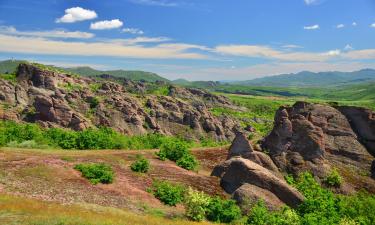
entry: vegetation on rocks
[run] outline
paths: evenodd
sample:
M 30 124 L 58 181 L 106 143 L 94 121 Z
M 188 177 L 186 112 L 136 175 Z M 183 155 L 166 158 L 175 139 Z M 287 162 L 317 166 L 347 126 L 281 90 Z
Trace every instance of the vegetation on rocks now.
M 35 147 L 42 148 L 83 149 L 154 149 L 162 147 L 164 149 L 162 152 L 173 158 L 174 162 L 178 160 L 188 152 L 188 148 L 196 144 L 177 137 L 171 137 L 158 134 L 150 134 L 138 136 L 126 136 L 119 133 L 108 127 L 95 128 L 91 128 L 81 131 L 75 131 L 67 129 L 55 128 L 46 129 L 42 128 L 36 124 L 30 123 L 18 123 L 10 121 L 0 121 L 0 146 L 19 147 L 31 148 Z M 185 158 L 181 164 L 188 165 L 185 167 L 193 168 L 197 161 L 190 158 Z
M 290 184 L 297 188 L 305 197 L 305 201 L 296 208 L 296 209 L 284 208 L 278 211 L 269 211 L 261 201 L 253 207 L 248 216 L 247 224 L 263 225 L 270 224 L 301 224 L 312 225 L 325 224 L 329 225 L 340 224 L 360 224 L 369 225 L 375 223 L 375 215 L 372 213 L 375 209 L 375 196 L 364 192 L 360 192 L 354 195 L 347 196 L 336 194 L 329 190 L 321 187 L 310 173 L 302 173 L 297 179 L 293 179 L 289 176 L 287 180 Z

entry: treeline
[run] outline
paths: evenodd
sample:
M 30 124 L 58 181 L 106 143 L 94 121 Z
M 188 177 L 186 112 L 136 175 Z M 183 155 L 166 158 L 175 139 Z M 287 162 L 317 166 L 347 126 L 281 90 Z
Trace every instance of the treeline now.
M 16 147 L 23 148 L 49 148 L 72 149 L 131 149 L 135 150 L 140 149 L 155 149 L 159 148 L 166 143 L 182 142 L 191 147 L 204 146 L 202 147 L 215 146 L 222 144 L 209 139 L 202 139 L 200 143 L 189 141 L 179 137 L 171 136 L 166 136 L 159 134 L 149 134 L 138 136 L 127 136 L 119 133 L 110 128 L 104 127 L 87 129 L 83 131 L 75 131 L 67 129 L 55 128 L 44 129 L 36 124 L 28 123 L 18 123 L 11 121 L 0 121 L 0 146 Z

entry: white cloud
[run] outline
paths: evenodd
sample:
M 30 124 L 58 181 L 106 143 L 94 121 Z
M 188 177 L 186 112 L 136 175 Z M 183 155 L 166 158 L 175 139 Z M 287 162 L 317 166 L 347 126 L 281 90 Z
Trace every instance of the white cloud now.
M 304 0 L 305 4 L 308 5 L 317 4 L 318 2 L 318 0 Z
M 281 46 L 283 48 L 290 49 L 303 48 L 302 46 L 292 44 L 289 44 Z
M 352 26 L 357 26 L 357 24 L 358 23 L 354 22 L 353 21 Z
M 123 25 L 123 22 L 118 19 L 114 19 L 112 20 L 108 20 L 100 21 L 93 23 L 91 23 L 90 28 L 90 29 L 95 30 L 105 30 L 119 28 Z
M 133 45 L 141 43 L 158 43 L 165 42 L 173 40 L 167 37 L 135 37 L 137 38 L 123 39 L 113 39 L 108 42 L 113 43 L 114 43 L 126 45 Z
M 360 60 L 361 59 L 375 59 L 375 49 L 363 49 L 361 50 L 356 50 L 350 51 L 342 55 L 344 58 Z
M 121 32 L 126 33 L 135 34 L 139 35 L 143 35 L 144 33 L 145 32 L 137 28 L 125 28 L 121 30 L 123 31 Z
M 9 26 L 0 26 L 0 34 L 6 34 L 24 36 L 42 37 L 57 38 L 69 38 L 82 39 L 86 39 L 94 37 L 95 35 L 91 33 L 77 31 L 73 31 L 73 32 L 60 29 L 41 31 L 18 31 L 15 27 Z
M 375 28 L 375 23 L 374 23 L 370 25 L 370 27 Z
M 339 56 L 341 53 L 342 52 L 338 49 L 334 50 L 331 50 L 325 53 L 323 53 L 324 55 L 331 56 Z
M 65 15 L 60 18 L 56 19 L 56 23 L 72 23 L 80 21 L 89 20 L 97 18 L 97 15 L 95 11 L 91 10 L 84 9 L 80 7 L 74 7 L 65 10 Z
M 153 46 L 133 45 L 129 45 L 125 43 L 117 42 L 92 42 L 72 41 L 52 40 L 44 38 L 24 37 L 13 36 L 0 34 L 0 52 L 8 52 L 15 53 L 49 55 L 64 55 L 87 56 L 109 56 L 114 57 L 137 58 L 160 59 L 206 59 L 209 57 L 203 54 L 192 52 L 196 49 L 205 49 L 204 46 L 186 44 L 182 43 L 165 44 L 161 44 Z
M 315 30 L 320 28 L 321 27 L 317 24 L 309 26 L 306 26 L 302 27 L 306 30 Z
M 341 52 L 338 50 L 334 50 L 326 52 L 306 52 L 296 51 L 292 52 L 284 50 L 280 50 L 274 49 L 268 46 L 246 45 L 218 45 L 213 51 L 220 54 L 227 55 L 247 57 L 260 58 L 275 59 L 285 61 L 325 61 L 337 56 L 339 56 Z
M 179 6 L 179 3 L 175 1 L 167 0 L 130 0 L 130 2 L 132 2 L 136 4 L 147 5 L 154 6 L 171 7 L 175 7 Z
M 353 47 L 349 44 L 347 44 L 344 48 L 345 51 L 348 51 L 353 50 Z
M 344 28 L 346 26 L 343 24 L 339 24 L 335 27 L 338 29 Z

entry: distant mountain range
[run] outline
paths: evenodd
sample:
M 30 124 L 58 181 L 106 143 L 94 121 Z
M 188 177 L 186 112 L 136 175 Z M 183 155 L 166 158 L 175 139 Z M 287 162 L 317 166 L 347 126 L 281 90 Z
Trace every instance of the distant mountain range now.
M 303 86 L 312 87 L 333 86 L 351 84 L 358 84 L 367 82 L 371 82 L 375 81 L 375 69 L 364 69 L 359 71 L 349 72 L 320 72 L 316 73 L 307 71 L 300 72 L 295 74 L 285 74 L 266 77 L 250 80 L 244 81 L 238 82 L 240 81 L 231 82 L 231 84 L 237 84 L 253 86 L 266 86 L 289 87 L 299 87 Z
M 243 81 L 190 81 L 183 79 L 178 79 L 170 82 L 182 86 L 199 87 L 203 88 L 224 85 L 258 86 L 269 87 L 323 87 L 347 85 L 358 84 L 364 84 L 370 82 L 375 82 L 375 69 L 364 69 L 359 71 L 349 72 L 340 72 L 336 71 L 330 72 L 320 72 L 316 73 L 307 71 L 291 74 L 284 74 Z M 143 80 L 152 82 L 157 81 L 170 81 L 155 73 L 142 71 L 118 70 L 103 71 L 94 69 L 90 67 L 82 67 L 68 68 L 54 67 L 56 68 L 83 76 L 97 76 L 105 74 L 112 75 L 112 76 L 126 78 L 130 80 L 138 81 Z M 0 61 L 0 73 L 10 73 L 14 72 L 19 64 L 26 61 L 16 60 L 7 60 L 5 61 Z
M 61 70 L 83 76 L 97 76 L 101 75 L 106 74 L 116 77 L 126 78 L 130 80 L 138 81 L 143 80 L 151 82 L 158 81 L 170 81 L 167 79 L 162 77 L 157 74 L 149 72 L 139 71 L 121 70 L 117 70 L 103 71 L 94 69 L 90 67 L 82 67 L 66 68 L 51 66 Z M 18 60 L 7 60 L 3 61 L 0 61 L 0 73 L 13 73 L 17 68 L 19 64 L 26 61 Z

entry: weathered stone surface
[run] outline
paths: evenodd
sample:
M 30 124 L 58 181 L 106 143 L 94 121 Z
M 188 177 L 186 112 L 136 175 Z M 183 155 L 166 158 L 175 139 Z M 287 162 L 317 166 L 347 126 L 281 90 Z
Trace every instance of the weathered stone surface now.
M 250 184 L 269 191 L 273 193 L 276 196 L 283 202 L 291 207 L 295 207 L 303 201 L 303 196 L 294 188 L 289 186 L 285 181 L 280 178 L 276 176 L 269 170 L 263 167 L 258 164 L 246 159 L 238 157 L 234 157 L 215 167 L 211 175 L 221 178 L 221 185 L 225 191 L 231 194 L 233 193 L 244 184 Z
M 281 107 L 277 112 L 275 118 L 275 125 L 271 133 L 264 140 L 262 144 L 263 148 L 268 149 L 273 160 L 282 171 L 289 172 L 296 174 L 304 170 L 312 171 L 317 177 L 324 177 L 330 169 L 331 163 L 326 160 L 326 154 L 333 154 L 338 161 L 350 161 L 361 166 L 360 164 L 368 164 L 371 157 L 364 146 L 359 142 L 346 117 L 336 109 L 327 105 L 314 104 L 303 102 L 298 102 L 292 107 Z
M 371 110 L 359 107 L 347 106 L 341 106 L 337 109 L 346 116 L 354 131 L 357 135 L 359 140 L 367 149 L 375 157 L 375 113 Z
M 97 80 L 93 78 L 81 77 L 44 70 L 29 64 L 20 64 L 17 74 L 17 85 L 5 80 L 0 79 L 0 103 L 9 106 L 6 114 L 0 114 L 1 118 L 36 122 L 44 126 L 53 127 L 65 127 L 80 130 L 93 126 L 109 126 L 125 134 L 138 135 L 157 132 L 168 135 L 177 135 L 192 139 L 198 139 L 202 137 L 208 137 L 218 140 L 231 140 L 234 136 L 234 132 L 239 129 L 239 122 L 227 116 L 215 116 L 209 111 L 212 104 L 224 105 L 228 107 L 234 107 L 227 98 L 214 95 L 202 90 L 181 88 L 170 86 L 170 96 L 147 95 L 147 83 L 127 80 L 106 75 L 99 76 L 105 80 Z M 26 116 L 21 114 L 32 111 L 35 107 L 35 116 Z M 157 83 L 167 87 L 167 83 Z M 134 94 L 141 96 L 136 98 Z
M 244 184 L 236 190 L 233 194 L 233 198 L 245 213 L 246 213 L 250 210 L 253 205 L 262 200 L 264 202 L 268 209 L 272 210 L 276 210 L 282 207 L 284 204 L 277 196 L 270 191 L 266 189 L 261 188 L 257 186 L 249 184 Z
M 252 145 L 244 133 L 238 132 L 237 131 L 236 136 L 231 145 L 229 149 L 229 151 L 227 159 L 237 156 L 248 159 L 274 172 L 276 176 L 282 177 L 282 175 L 280 174 L 278 169 L 269 156 L 262 152 L 256 151 L 254 151 Z

